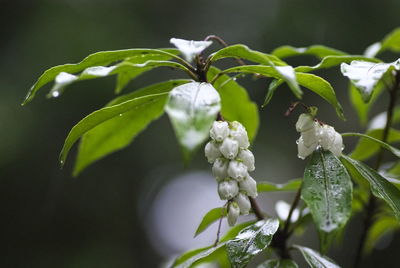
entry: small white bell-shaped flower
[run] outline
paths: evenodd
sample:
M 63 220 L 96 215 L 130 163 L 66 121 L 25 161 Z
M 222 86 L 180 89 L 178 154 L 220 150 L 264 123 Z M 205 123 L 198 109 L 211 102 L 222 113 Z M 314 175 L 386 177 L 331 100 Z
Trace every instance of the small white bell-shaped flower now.
M 210 137 L 214 140 L 218 142 L 221 142 L 228 136 L 229 132 L 229 126 L 227 122 L 223 121 L 214 121 L 212 128 L 210 130 Z
M 214 163 L 216 159 L 220 157 L 222 155 L 218 147 L 215 143 L 216 142 L 211 141 L 207 143 L 204 150 L 205 150 L 205 155 L 209 163 Z
M 298 157 L 303 160 L 308 156 L 313 153 L 318 146 L 318 143 L 315 143 L 308 147 L 304 145 L 304 143 L 302 135 L 297 141 L 298 151 Z
M 239 142 L 239 147 L 245 149 L 247 149 L 249 146 L 250 145 L 248 137 L 247 132 L 243 125 L 237 121 L 233 121 L 230 125 L 230 134 L 229 134 L 231 137 Z
M 254 171 L 255 169 L 255 159 L 253 154 L 250 150 L 246 149 L 241 149 L 237 157 L 240 160 L 247 166 L 249 172 L 250 171 Z
M 234 198 L 233 200 L 237 203 L 240 209 L 240 213 L 243 215 L 248 215 L 251 207 L 251 204 L 249 199 L 247 195 L 243 193 L 239 192 Z
M 220 197 L 220 199 L 225 200 L 229 200 L 236 196 L 238 194 L 239 190 L 238 184 L 235 180 L 231 179 L 227 180 L 226 180 L 219 182 L 218 187 L 218 193 Z
M 239 148 L 239 144 L 238 141 L 228 137 L 229 138 L 225 138 L 219 148 L 223 156 L 228 159 L 233 159 L 237 156 Z
M 228 223 L 230 226 L 234 226 L 240 214 L 240 209 L 237 203 L 235 202 L 230 202 L 229 206 L 228 207 L 228 213 L 227 217 Z
M 229 160 L 227 160 L 223 158 L 217 158 L 214 163 L 212 169 L 213 176 L 216 177 L 217 181 L 219 181 L 228 177 L 229 177 L 228 173 L 227 172 L 229 164 Z
M 308 113 L 304 113 L 300 115 L 297 122 L 296 123 L 296 128 L 297 132 L 303 132 L 308 130 L 314 127 L 314 121 L 313 117 L 309 114 Z
M 319 142 L 320 135 L 320 131 L 321 127 L 318 122 L 313 122 L 313 127 L 305 131 L 301 132 L 301 135 L 305 146 L 308 147 L 312 146 L 314 144 Z
M 239 182 L 239 186 L 240 190 L 245 192 L 248 196 L 255 198 L 256 198 L 258 194 L 257 191 L 257 184 L 255 180 L 249 175 L 247 175 L 245 179 Z
M 248 170 L 247 166 L 243 163 L 235 160 L 231 160 L 233 161 L 230 161 L 227 172 L 230 177 L 239 181 L 243 180 L 248 174 Z
M 170 38 L 170 43 L 176 46 L 180 51 L 183 55 L 187 61 L 192 62 L 195 57 L 212 44 L 212 41 L 199 41 L 187 40 L 175 38 Z
M 330 150 L 330 149 L 334 142 L 335 138 L 336 131 L 335 130 L 333 127 L 325 124 L 325 125 L 322 126 L 320 132 L 320 140 L 319 142 L 323 149 L 326 150 Z
M 334 155 L 338 157 L 342 154 L 343 147 L 343 140 L 341 134 L 336 132 L 335 135 L 334 141 L 330 149 L 330 150 Z

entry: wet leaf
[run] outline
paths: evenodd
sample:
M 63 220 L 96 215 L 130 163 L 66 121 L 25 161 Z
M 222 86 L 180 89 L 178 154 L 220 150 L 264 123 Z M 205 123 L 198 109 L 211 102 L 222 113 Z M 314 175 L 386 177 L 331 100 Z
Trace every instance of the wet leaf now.
M 268 260 L 265 262 L 257 266 L 257 268 L 298 268 L 298 266 L 293 260 L 287 259 L 275 259 L 273 260 Z
M 381 238 L 390 233 L 396 231 L 400 229 L 400 225 L 397 219 L 393 217 L 385 215 L 380 215 L 380 216 L 376 218 L 376 219 L 368 231 L 364 249 L 365 254 L 366 253 L 370 253 L 378 242 L 379 242 Z
M 335 264 L 333 260 L 332 260 L 326 256 L 322 255 L 318 252 L 314 250 L 307 247 L 306 247 L 295 245 L 294 248 L 299 250 L 302 254 L 305 259 L 310 266 L 312 268 L 341 268 L 336 264 Z
M 145 129 L 151 122 L 163 114 L 166 95 L 154 102 L 137 106 L 133 106 L 129 109 L 122 111 L 116 113 L 105 121 L 99 121 L 91 129 L 87 129 L 80 133 L 82 137 L 79 148 L 73 174 L 77 175 L 88 166 L 94 162 L 108 155 L 129 145 L 139 133 Z M 108 103 L 104 109 L 108 110 L 117 108 L 109 108 L 119 105 L 123 105 L 127 102 L 143 96 L 166 93 L 176 86 L 189 82 L 191 80 L 172 80 L 155 84 L 118 97 Z M 99 113 L 95 112 L 85 118 L 86 125 L 101 117 Z M 67 151 L 63 157 L 65 161 Z
M 301 197 L 305 202 L 310 210 L 317 228 L 320 231 L 321 245 L 324 252 L 335 233 L 345 225 L 351 214 L 352 192 L 352 184 L 350 176 L 340 160 L 329 151 L 317 150 L 312 155 L 312 157 L 305 169 L 301 193 Z
M 241 86 L 232 78 L 227 75 L 222 75 L 213 85 L 216 89 L 220 95 L 221 99 L 221 113 L 224 119 L 228 121 L 239 121 L 246 128 L 250 141 L 253 141 L 257 133 L 259 125 L 259 115 L 257 106 L 255 102 L 251 101 L 247 92 L 246 89 Z M 208 75 L 209 80 L 211 81 L 213 77 L 221 71 L 216 68 L 212 66 L 209 70 Z
M 346 55 L 347 53 L 338 50 L 333 48 L 328 47 L 321 45 L 315 45 L 307 47 L 300 47 L 298 48 L 290 46 L 284 45 L 273 50 L 271 54 L 276 56 L 279 58 L 283 59 L 283 58 L 296 56 L 303 55 L 309 55 L 314 56 L 321 59 L 327 56 L 333 56 L 333 55 L 337 56 Z
M 262 192 L 281 191 L 296 191 L 300 188 L 302 181 L 302 179 L 294 179 L 282 184 L 277 184 L 265 181 L 261 181 L 257 182 L 257 188 L 258 192 Z
M 369 57 L 373 57 L 383 52 L 388 50 L 394 52 L 400 52 L 400 28 L 396 28 L 391 32 L 387 35 L 385 37 L 381 42 L 377 42 L 369 46 L 364 53 L 365 55 Z
M 195 233 L 195 237 L 201 233 L 205 230 L 213 223 L 218 220 L 227 215 L 227 212 L 225 207 L 220 207 L 212 209 L 205 214 Z
M 383 200 L 390 206 L 394 213 L 397 219 L 400 220 L 400 190 L 397 188 L 373 169 L 359 161 L 353 159 L 345 155 L 342 155 L 341 160 L 345 165 L 348 170 L 355 173 L 369 182 L 373 195 Z
M 226 243 L 226 247 L 229 259 L 233 268 L 245 267 L 250 260 L 256 255 L 266 249 L 272 240 L 273 236 L 278 229 L 279 225 L 279 221 L 276 219 L 268 219 L 266 220 L 259 221 L 252 225 L 244 229 L 237 235 L 235 239 L 231 240 Z
M 186 163 L 189 161 L 191 156 L 194 152 L 209 136 L 209 131 L 219 112 L 221 107 L 220 102 L 220 96 L 213 86 L 207 83 L 193 82 L 181 85 L 175 88 L 169 93 L 169 97 L 165 109 L 169 117 L 175 131 L 178 141 L 182 148 L 184 159 Z
M 341 64 L 341 71 L 343 75 L 349 78 L 352 83 L 359 91 L 361 95 L 364 102 L 369 102 L 375 89 L 379 87 L 388 85 L 390 86 L 393 82 L 393 72 L 400 69 L 400 59 L 392 63 L 375 63 L 363 61 L 358 60 L 352 61 L 350 65 L 345 63 Z
M 353 159 L 360 160 L 365 160 L 375 155 L 379 152 L 380 147 L 380 143 L 375 140 L 381 140 L 383 136 L 383 129 L 374 129 L 367 132 L 366 135 L 371 138 L 362 137 L 358 142 L 355 148 L 350 155 Z M 400 131 L 394 129 L 390 129 L 388 136 L 388 143 L 400 142 Z M 390 146 L 388 150 L 398 156 L 399 153 L 398 150 Z

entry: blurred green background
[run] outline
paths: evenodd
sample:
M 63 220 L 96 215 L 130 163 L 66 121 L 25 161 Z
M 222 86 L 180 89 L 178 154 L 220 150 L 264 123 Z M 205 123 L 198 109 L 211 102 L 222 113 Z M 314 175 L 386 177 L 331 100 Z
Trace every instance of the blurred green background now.
M 28 89 L 44 70 L 54 65 L 77 62 L 87 55 L 96 51 L 144 47 L 168 47 L 170 37 L 200 40 L 210 34 L 219 35 L 230 44 L 244 43 L 252 48 L 267 52 L 280 45 L 306 46 L 317 43 L 335 47 L 350 53 L 361 54 L 366 46 L 380 39 L 399 24 L 400 0 L 331 1 L 267 0 L 241 1 L 237 0 L 169 1 L 119 0 L 110 1 L 100 0 L 0 0 L 1 43 L 0 80 L 0 267 L 156 267 L 172 254 L 176 254 L 186 246 L 174 249 L 165 241 L 157 240 L 157 232 L 171 232 L 171 227 L 152 232 L 152 226 L 165 223 L 155 213 L 153 202 L 163 186 L 178 176 L 202 170 L 207 184 L 217 188 L 209 177 L 210 167 L 200 152 L 188 168 L 183 168 L 180 153 L 168 120 L 165 116 L 153 124 L 126 149 L 111 155 L 91 166 L 77 178 L 71 178 L 73 151 L 64 170 L 59 170 L 58 155 L 69 129 L 88 113 L 101 107 L 113 97 L 114 77 L 83 82 L 72 85 L 60 99 L 45 99 L 44 89 L 33 102 L 23 107 L 19 106 Z M 276 94 L 271 105 L 260 112 L 261 129 L 253 147 L 257 161 L 255 179 L 279 182 L 301 176 L 305 163 L 297 158 L 295 140 L 299 137 L 294 128 L 295 116 L 284 118 L 283 113 L 294 98 L 283 86 Z M 348 119 L 345 123 L 336 118 L 332 108 L 311 93 L 306 94 L 305 103 L 320 105 L 320 118 L 334 125 L 340 131 L 358 130 L 356 117 L 347 100 L 347 81 L 339 76 L 339 68 L 319 73 L 333 83 Z M 361 220 L 356 218 L 345 233 L 343 246 L 336 247 L 328 254 L 345 267 L 349 267 L 359 232 L 355 225 Z M 369 259 L 367 267 L 398 267 L 391 261 L 400 244 L 398 234 L 388 248 L 376 251 Z M 178 73 L 166 70 L 156 70 L 130 83 L 127 91 L 171 77 L 178 77 Z M 254 100 L 261 104 L 266 91 L 266 80 L 253 81 L 243 80 Z M 211 207 L 203 207 L 201 213 L 190 207 L 192 197 L 184 189 L 171 191 L 187 201 L 187 207 L 197 218 Z M 262 207 L 273 214 L 273 202 L 281 198 L 291 201 L 291 195 L 273 195 L 264 197 Z M 178 218 L 180 207 L 172 206 L 162 209 L 167 217 Z M 308 240 L 299 240 L 308 245 L 316 246 L 314 230 L 310 228 Z M 302 60 L 309 64 L 316 63 L 306 57 L 290 61 L 296 65 Z M 191 213 L 183 215 L 193 230 Z M 383 109 L 384 98 L 376 109 Z M 176 236 L 177 240 L 185 238 Z

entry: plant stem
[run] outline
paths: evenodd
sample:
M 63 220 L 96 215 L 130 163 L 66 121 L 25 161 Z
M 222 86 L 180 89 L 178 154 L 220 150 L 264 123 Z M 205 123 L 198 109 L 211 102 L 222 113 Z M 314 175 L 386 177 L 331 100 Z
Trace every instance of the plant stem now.
M 366 213 L 364 221 L 363 228 L 357 249 L 354 265 L 353 267 L 357 268 L 361 266 L 362 254 L 366 240 L 369 229 L 373 223 L 373 218 L 375 214 L 377 207 L 377 199 L 370 190 L 369 200 L 366 208 Z M 393 88 L 389 88 L 389 102 L 387 112 L 387 118 L 385 127 L 383 131 L 382 139 L 383 143 L 388 141 L 389 134 L 393 121 L 393 116 L 398 94 L 398 91 L 400 87 L 400 74 L 399 70 L 396 74 L 394 83 L 392 87 Z M 381 147 L 376 159 L 375 170 L 379 169 L 381 165 L 383 160 L 384 151 Z
M 251 205 L 252 209 L 258 220 L 262 220 L 264 219 L 264 215 L 259 206 L 254 198 L 250 197 L 249 198 Z

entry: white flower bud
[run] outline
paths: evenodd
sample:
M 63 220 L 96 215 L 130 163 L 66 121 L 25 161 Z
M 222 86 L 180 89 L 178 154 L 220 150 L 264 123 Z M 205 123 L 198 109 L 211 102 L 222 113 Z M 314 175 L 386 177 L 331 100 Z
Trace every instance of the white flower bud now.
M 334 142 L 335 138 L 336 131 L 335 130 L 332 126 L 327 125 L 323 125 L 320 130 L 320 144 L 324 150 L 330 150 L 331 147 Z
M 210 137 L 214 140 L 218 142 L 221 142 L 228 136 L 229 132 L 229 127 L 227 122 L 221 121 L 215 121 L 213 124 L 212 128 L 210 130 Z
M 223 158 L 217 158 L 214 163 L 212 168 L 212 172 L 215 177 L 216 177 L 217 181 L 224 179 L 228 177 L 228 173 L 227 172 L 229 164 L 229 161 Z
M 239 147 L 239 142 L 231 138 L 225 138 L 219 148 L 224 157 L 228 159 L 233 159 L 237 156 Z
M 312 154 L 317 147 L 318 147 L 318 143 L 315 143 L 308 147 L 304 144 L 303 138 L 302 136 L 297 140 L 298 150 L 298 156 L 299 158 L 304 160 L 308 155 Z
M 218 158 L 222 155 L 220 151 L 219 150 L 218 146 L 212 141 L 211 141 L 207 143 L 205 147 L 205 155 L 209 163 L 214 163 L 217 158 Z
M 235 180 L 231 179 L 230 180 L 226 180 L 219 182 L 218 187 L 218 191 L 219 195 L 222 200 L 229 200 L 236 196 L 238 194 L 239 190 L 238 184 Z
M 245 192 L 248 196 L 255 198 L 257 197 L 257 184 L 255 180 L 249 175 L 245 178 L 245 179 L 239 182 L 239 186 L 240 190 Z
M 320 131 L 321 127 L 318 122 L 313 122 L 313 127 L 305 131 L 301 132 L 301 135 L 305 146 L 308 147 L 316 143 L 318 143 L 320 135 Z
M 334 141 L 330 149 L 330 150 L 334 155 L 338 157 L 342 154 L 343 147 L 343 141 L 342 136 L 338 133 L 336 131 Z
M 228 223 L 230 226 L 234 226 L 238 218 L 240 213 L 240 209 L 237 203 L 235 202 L 231 202 L 229 205 L 228 209 L 228 213 L 227 217 Z
M 239 181 L 243 180 L 248 174 L 248 170 L 247 166 L 243 163 L 235 160 L 231 160 L 233 161 L 230 161 L 227 172 L 230 177 L 235 179 Z
M 191 62 L 198 55 L 209 46 L 212 44 L 212 41 L 199 41 L 187 40 L 175 38 L 171 38 L 169 43 L 171 43 L 177 47 L 183 55 L 187 61 Z
M 240 209 L 240 213 L 243 215 L 248 215 L 251 207 L 251 204 L 249 199 L 248 196 L 240 192 L 234 198 L 234 200 L 238 205 Z
M 314 127 L 314 122 L 313 117 L 309 114 L 304 113 L 300 115 L 296 124 L 296 128 L 297 132 L 303 132 L 308 130 Z
M 238 159 L 241 160 L 247 167 L 249 172 L 250 171 L 254 171 L 255 169 L 255 159 L 253 154 L 250 150 L 246 149 L 241 149 L 238 155 Z
M 230 125 L 230 134 L 229 134 L 231 137 L 239 142 L 239 147 L 242 148 L 247 149 L 249 146 L 250 145 L 248 137 L 247 132 L 243 125 L 237 121 L 233 121 Z

